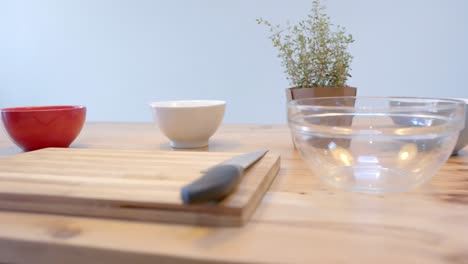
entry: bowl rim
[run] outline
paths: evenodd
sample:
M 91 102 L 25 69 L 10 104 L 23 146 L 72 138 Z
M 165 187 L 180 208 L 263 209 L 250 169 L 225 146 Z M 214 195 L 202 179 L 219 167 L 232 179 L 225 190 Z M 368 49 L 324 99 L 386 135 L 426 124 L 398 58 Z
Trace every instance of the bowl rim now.
M 461 118 L 465 113 L 466 105 L 465 101 L 454 99 L 422 97 L 356 96 L 344 96 L 340 97 L 323 97 L 299 99 L 291 101 L 288 105 L 288 123 L 291 129 L 300 133 L 307 134 L 312 134 L 331 135 L 345 138 L 351 136 L 395 136 L 401 138 L 411 138 L 415 136 L 423 136 L 429 138 L 436 134 L 445 134 L 462 130 L 465 118 Z M 397 116 L 407 113 L 430 112 L 445 111 L 452 113 L 439 125 L 417 127 L 411 126 L 396 127 L 392 127 L 373 125 L 368 127 L 350 128 L 346 126 L 322 124 L 316 124 L 308 122 L 304 123 L 304 118 L 320 118 L 325 116 L 330 117 L 348 118 L 350 121 L 354 114 L 362 115 L 385 116 L 389 114 Z M 315 105 L 309 103 L 318 102 L 323 102 L 327 100 L 342 100 L 344 103 L 347 99 L 352 102 L 357 99 L 370 99 L 381 100 L 388 103 L 382 105 L 373 106 L 337 105 L 339 106 L 330 105 Z M 393 100 L 400 100 L 404 101 L 425 103 L 425 104 L 409 106 L 405 105 L 393 105 L 387 104 Z M 436 104 L 441 102 L 445 104 Z
M 467 101 L 457 98 L 447 98 L 425 97 L 392 96 L 339 96 L 335 97 L 323 97 L 305 98 L 292 100 L 286 105 L 289 107 L 294 107 L 302 109 L 327 110 L 339 110 L 343 111 L 346 110 L 356 112 L 373 112 L 377 111 L 382 112 L 398 112 L 413 111 L 422 109 L 426 111 L 429 109 L 446 110 L 456 109 L 458 107 L 465 107 Z M 426 103 L 439 103 L 443 102 L 447 104 L 434 105 L 429 108 L 427 105 L 413 105 L 409 106 L 407 105 L 389 106 L 387 105 L 375 107 L 363 106 L 356 106 L 353 104 L 352 106 L 342 105 L 311 105 L 310 102 L 320 102 L 334 100 L 342 101 L 349 100 L 358 100 L 360 99 L 388 100 L 389 103 L 392 100 L 409 101 L 417 103 L 417 102 Z M 310 104 L 301 104 L 306 102 Z
M 159 101 L 151 102 L 150 105 L 153 108 L 202 108 L 220 106 L 226 105 L 226 101 L 222 100 L 174 100 L 170 101 Z
M 37 112 L 68 111 L 80 109 L 86 109 L 86 107 L 82 105 L 46 105 L 44 106 L 30 106 L 12 107 L 4 108 L 0 109 L 1 113 L 18 113 Z
M 455 97 L 453 98 L 449 98 L 452 99 L 463 101 L 467 104 L 468 104 L 468 98 Z

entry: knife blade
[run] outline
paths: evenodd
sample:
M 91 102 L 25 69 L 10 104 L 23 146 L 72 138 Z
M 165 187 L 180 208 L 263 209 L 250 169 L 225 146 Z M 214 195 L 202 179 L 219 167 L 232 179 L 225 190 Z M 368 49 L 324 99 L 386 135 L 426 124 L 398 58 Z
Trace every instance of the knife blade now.
M 187 204 L 200 203 L 221 200 L 233 191 L 240 181 L 240 179 L 246 169 L 263 157 L 268 151 L 264 149 L 263 151 L 253 152 L 236 156 L 219 164 L 204 170 L 202 176 L 189 184 L 184 186 L 181 190 L 181 196 L 183 203 Z

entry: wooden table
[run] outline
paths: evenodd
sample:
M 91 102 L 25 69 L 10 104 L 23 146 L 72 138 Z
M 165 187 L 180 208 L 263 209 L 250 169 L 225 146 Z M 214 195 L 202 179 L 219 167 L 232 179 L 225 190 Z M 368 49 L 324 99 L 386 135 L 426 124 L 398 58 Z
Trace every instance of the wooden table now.
M 244 152 L 267 148 L 281 155 L 282 168 L 249 224 L 241 228 L 214 228 L 51 215 L 0 211 L 0 263 L 213 263 L 218 262 L 239 263 L 468 263 L 468 150 L 457 157 L 452 157 L 437 175 L 425 186 L 406 193 L 381 196 L 344 192 L 324 186 L 302 161 L 292 146 L 288 128 L 284 125 L 223 125 L 212 139 L 209 147 L 198 151 Z M 97 148 L 171 150 L 166 140 L 151 123 L 88 123 L 72 147 Z M 10 155 L 20 152 L 2 133 L 0 139 L 0 155 Z

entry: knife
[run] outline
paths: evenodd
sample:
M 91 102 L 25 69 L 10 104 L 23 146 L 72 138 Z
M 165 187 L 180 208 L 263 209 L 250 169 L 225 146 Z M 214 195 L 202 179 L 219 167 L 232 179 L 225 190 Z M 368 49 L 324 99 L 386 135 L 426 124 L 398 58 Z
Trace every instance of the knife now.
M 263 151 L 254 152 L 236 156 L 223 162 L 207 169 L 203 173 L 201 177 L 185 186 L 181 190 L 181 195 L 183 203 L 187 204 L 198 203 L 221 200 L 233 191 L 240 181 L 240 179 L 243 174 L 244 170 L 253 164 L 261 158 L 267 153 L 267 149 Z

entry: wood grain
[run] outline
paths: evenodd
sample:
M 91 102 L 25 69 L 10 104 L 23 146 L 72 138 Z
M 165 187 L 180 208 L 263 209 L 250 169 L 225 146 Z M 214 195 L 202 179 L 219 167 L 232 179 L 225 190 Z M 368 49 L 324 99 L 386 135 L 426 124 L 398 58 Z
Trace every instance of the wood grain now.
M 234 192 L 221 202 L 214 204 L 188 205 L 183 204 L 180 197 L 180 188 L 202 176 L 201 171 L 231 158 L 241 153 L 223 153 L 207 152 L 203 153 L 185 152 L 91 149 L 47 148 L 0 159 L 0 209 L 63 214 L 131 219 L 135 220 L 206 225 L 237 226 L 244 224 L 250 217 L 254 209 L 279 170 L 279 156 L 268 152 L 263 158 L 246 170 L 239 185 Z
M 225 125 L 215 135 L 207 148 L 194 150 L 194 152 L 247 152 L 266 148 L 281 155 L 281 169 L 247 225 L 241 228 L 223 227 L 203 227 L 55 215 L 11 212 L 6 211 L 0 212 L 0 262 L 7 263 L 245 263 L 448 263 L 458 264 L 468 263 L 468 153 L 466 148 L 459 156 L 450 158 L 435 177 L 425 186 L 405 193 L 386 195 L 371 195 L 346 192 L 324 186 L 312 169 L 308 168 L 292 145 L 287 125 Z M 178 151 L 172 150 L 153 124 L 139 123 L 88 123 L 73 147 L 88 148 L 159 150 Z M 12 155 L 20 151 L 6 138 L 0 140 L 1 155 Z

